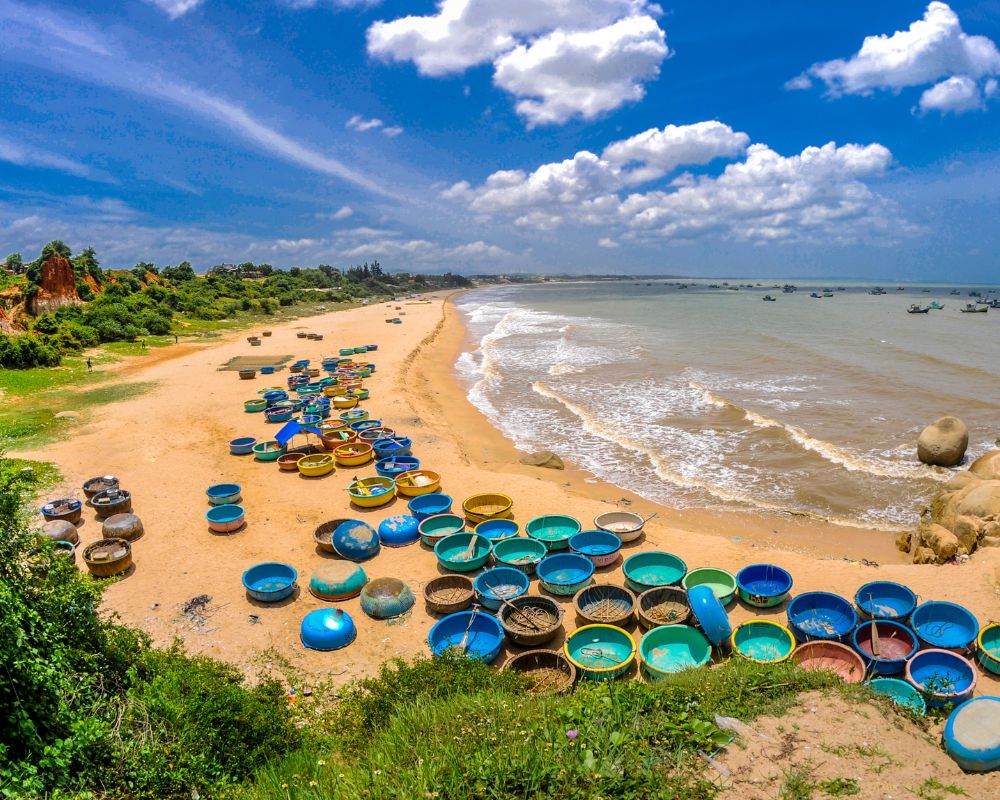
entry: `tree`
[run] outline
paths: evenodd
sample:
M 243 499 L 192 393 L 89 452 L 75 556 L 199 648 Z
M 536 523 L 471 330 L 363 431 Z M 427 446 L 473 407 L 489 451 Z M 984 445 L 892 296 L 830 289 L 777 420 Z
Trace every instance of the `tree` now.
M 77 256 L 71 260 L 75 273 L 79 279 L 87 274 L 99 284 L 103 281 L 103 273 L 93 247 L 87 247 Z
M 18 251 L 7 256 L 5 263 L 5 267 L 14 274 L 19 274 L 23 273 L 25 269 L 22 257 Z
M 163 270 L 163 277 L 175 282 L 183 282 L 195 279 L 196 275 L 190 263 L 185 260 L 175 267 L 165 267 Z

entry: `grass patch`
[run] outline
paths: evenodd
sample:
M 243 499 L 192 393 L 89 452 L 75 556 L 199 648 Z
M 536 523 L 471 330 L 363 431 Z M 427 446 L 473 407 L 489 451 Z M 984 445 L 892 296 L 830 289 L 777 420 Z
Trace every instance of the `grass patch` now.
M 923 800 L 947 800 L 947 796 L 966 796 L 967 794 L 962 788 L 952 785 L 945 785 L 935 778 L 928 778 L 922 782 L 916 793 L 918 797 L 923 798 Z
M 811 800 L 818 785 L 811 779 L 811 771 L 806 765 L 788 769 L 784 773 L 784 780 L 778 796 L 780 800 Z

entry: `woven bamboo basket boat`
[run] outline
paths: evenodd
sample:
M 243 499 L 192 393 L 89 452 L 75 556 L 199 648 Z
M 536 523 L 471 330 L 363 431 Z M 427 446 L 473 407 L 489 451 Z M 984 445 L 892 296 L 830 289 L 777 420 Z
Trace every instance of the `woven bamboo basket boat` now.
M 473 583 L 471 579 L 462 575 L 444 575 L 430 581 L 424 588 L 424 598 L 428 609 L 438 614 L 450 614 L 465 610 L 471 606 L 474 596 Z
M 521 673 L 533 682 L 533 693 L 548 694 L 556 694 L 568 691 L 574 684 L 577 674 L 575 666 L 561 653 L 547 650 L 530 650 L 514 656 L 505 664 L 504 669 Z
M 497 613 L 497 618 L 506 635 L 516 644 L 521 646 L 536 647 L 551 641 L 558 633 L 562 626 L 563 612 L 561 606 L 550 598 L 538 595 L 524 595 L 503 603 Z

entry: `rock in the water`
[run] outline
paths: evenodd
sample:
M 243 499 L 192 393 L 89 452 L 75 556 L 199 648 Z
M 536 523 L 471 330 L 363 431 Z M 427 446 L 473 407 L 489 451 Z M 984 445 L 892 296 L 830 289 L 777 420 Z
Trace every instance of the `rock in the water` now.
M 549 451 L 540 451 L 525 456 L 520 459 L 521 463 L 526 465 L 561 470 L 565 468 L 562 459 L 557 455 Z
M 968 446 L 968 431 L 964 423 L 956 417 L 948 416 L 939 419 L 924 429 L 919 436 L 917 451 L 919 460 L 925 464 L 949 467 L 961 463 Z
M 969 472 L 984 480 L 1000 480 L 1000 450 L 994 450 L 979 457 L 969 466 Z

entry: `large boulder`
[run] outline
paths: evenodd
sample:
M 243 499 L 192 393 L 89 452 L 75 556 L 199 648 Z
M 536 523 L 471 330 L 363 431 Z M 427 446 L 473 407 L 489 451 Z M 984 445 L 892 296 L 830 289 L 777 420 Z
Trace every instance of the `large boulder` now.
M 911 553 L 916 563 L 943 563 L 957 556 L 970 555 L 983 546 L 993 546 L 1000 537 L 1000 479 L 985 480 L 970 471 L 960 473 L 944 484 L 923 515 L 922 525 L 910 536 L 897 537 L 897 547 L 904 552 Z
M 526 465 L 559 470 L 564 470 L 564 464 L 561 458 L 557 455 L 549 451 L 539 451 L 525 456 L 520 459 L 521 463 Z
M 961 463 L 968 446 L 968 430 L 961 420 L 951 415 L 939 419 L 924 429 L 918 438 L 917 451 L 919 460 L 925 464 L 948 467 Z
M 968 472 L 984 480 L 1000 480 L 1000 450 L 994 450 L 979 457 L 970 466 Z

